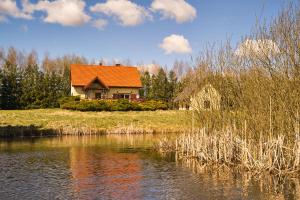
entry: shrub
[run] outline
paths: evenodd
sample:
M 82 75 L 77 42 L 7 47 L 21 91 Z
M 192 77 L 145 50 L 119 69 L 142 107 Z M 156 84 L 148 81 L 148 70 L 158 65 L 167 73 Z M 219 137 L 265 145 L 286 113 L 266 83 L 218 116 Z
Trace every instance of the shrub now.
M 66 104 L 66 103 L 78 101 L 79 102 L 80 100 L 80 96 L 66 96 L 62 97 L 58 99 L 58 104 L 59 102 L 60 107 L 62 107 L 62 105 Z
M 141 110 L 146 111 L 162 110 L 167 110 L 168 107 L 166 103 L 162 101 L 161 101 L 149 100 L 151 101 L 147 101 L 140 103 L 141 109 Z
M 168 105 L 164 102 L 160 101 L 154 101 L 154 100 L 143 102 L 131 102 L 127 100 L 123 99 L 118 99 L 120 100 L 95 100 L 79 101 L 75 100 L 71 101 L 71 100 L 67 101 L 63 104 L 61 104 L 61 108 L 64 109 L 72 110 L 85 111 L 147 111 L 162 110 L 166 110 Z

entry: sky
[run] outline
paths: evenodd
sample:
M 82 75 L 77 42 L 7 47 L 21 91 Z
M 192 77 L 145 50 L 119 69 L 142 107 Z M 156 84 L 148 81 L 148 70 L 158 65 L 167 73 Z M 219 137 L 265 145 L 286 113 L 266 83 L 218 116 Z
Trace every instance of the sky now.
M 54 0 L 50 1 L 24 0 L 0 0 L 0 47 L 6 49 L 12 46 L 19 50 L 29 52 L 34 49 L 41 59 L 46 53 L 53 57 L 62 56 L 66 54 L 82 55 L 90 60 L 115 60 L 120 61 L 129 59 L 134 64 L 148 64 L 155 62 L 165 66 L 171 67 L 175 60 L 189 61 L 193 57 L 197 57 L 208 43 L 220 43 L 230 37 L 233 44 L 240 41 L 242 37 L 250 33 L 258 19 L 265 19 L 269 21 L 276 16 L 281 9 L 289 2 L 298 2 L 298 0 L 168 0 L 92 0 L 85 1 L 81 0 Z

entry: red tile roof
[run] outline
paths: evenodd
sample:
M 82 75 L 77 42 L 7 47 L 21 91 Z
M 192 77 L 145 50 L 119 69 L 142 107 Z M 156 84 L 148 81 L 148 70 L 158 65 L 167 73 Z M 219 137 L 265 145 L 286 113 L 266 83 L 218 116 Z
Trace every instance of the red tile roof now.
M 72 86 L 87 86 L 92 81 L 96 79 L 96 78 L 100 79 L 103 84 L 108 87 L 133 87 L 138 88 L 142 87 L 140 79 L 140 75 L 136 67 L 120 66 L 103 66 L 91 65 L 71 64 L 71 82 Z

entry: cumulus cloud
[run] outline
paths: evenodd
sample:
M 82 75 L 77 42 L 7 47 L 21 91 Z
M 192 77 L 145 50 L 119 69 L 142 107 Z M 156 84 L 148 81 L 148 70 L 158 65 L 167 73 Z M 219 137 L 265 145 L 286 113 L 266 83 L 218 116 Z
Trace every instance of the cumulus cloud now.
M 175 19 L 177 23 L 183 23 L 188 21 L 192 21 L 197 16 L 197 12 L 195 8 L 184 0 L 154 0 L 151 5 L 151 9 L 152 11 L 161 13 L 163 16 L 163 18 Z
M 99 19 L 92 21 L 92 26 L 100 30 L 101 30 L 107 25 L 107 21 L 103 19 Z
M 152 63 L 150 64 L 143 64 L 138 67 L 138 69 L 141 73 L 145 73 L 147 71 L 150 73 L 148 74 L 155 75 L 156 75 L 161 67 L 159 64 Z
M 34 4 L 29 3 L 28 0 L 24 0 L 24 10 L 29 13 L 33 13 L 35 11 L 42 11 L 46 12 L 46 16 L 43 19 L 44 22 L 51 23 L 56 23 L 60 24 L 64 26 L 76 26 L 81 25 L 89 21 L 91 17 L 87 15 L 84 10 L 85 6 L 85 2 L 81 0 L 63 0 L 47 1 L 49 0 L 43 1 L 39 1 L 38 3 Z
M 243 42 L 242 42 L 236 50 L 235 53 L 238 56 L 244 57 L 253 56 L 262 56 L 266 55 L 270 56 L 271 55 L 275 55 L 279 53 L 279 49 L 276 43 L 271 40 L 267 39 L 260 40 L 262 39 L 256 40 L 251 39 L 247 39 Z
M 32 19 L 32 16 L 29 14 L 24 12 L 17 7 L 17 5 L 16 1 L 12 0 L 1 0 L 0 3 L 0 12 L 2 20 L 5 19 L 6 19 L 5 16 L 6 15 L 17 18 L 30 19 Z
M 177 53 L 184 54 L 193 52 L 192 51 L 192 49 L 190 45 L 188 40 L 183 37 L 182 35 L 177 35 L 173 34 L 169 36 L 164 38 L 162 43 L 159 46 L 160 48 L 164 50 L 166 54 Z
M 148 18 L 151 18 L 151 16 L 147 10 L 141 6 L 138 5 L 128 0 L 108 0 L 104 3 L 98 3 L 91 7 L 90 8 L 91 11 L 94 12 L 102 13 L 108 16 L 112 16 L 116 18 L 123 26 L 134 26 L 140 24 Z

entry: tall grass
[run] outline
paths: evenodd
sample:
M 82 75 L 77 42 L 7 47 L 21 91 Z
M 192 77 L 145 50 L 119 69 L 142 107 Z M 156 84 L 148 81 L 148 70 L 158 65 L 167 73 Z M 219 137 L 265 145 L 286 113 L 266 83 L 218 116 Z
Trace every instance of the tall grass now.
M 246 133 L 242 134 L 239 134 L 230 128 L 228 128 L 222 131 L 217 131 L 209 132 L 205 129 L 201 129 L 190 133 L 186 133 L 178 136 L 176 140 L 171 142 L 168 140 L 162 140 L 159 145 L 160 151 L 175 151 L 178 159 L 187 158 L 194 158 L 198 160 L 200 164 L 204 166 L 223 165 L 230 167 L 234 167 L 243 170 L 250 171 L 255 173 L 268 172 L 280 175 L 294 173 L 298 173 L 300 169 L 300 134 L 295 135 L 295 140 L 287 140 L 284 135 L 264 137 L 262 134 L 258 140 L 249 138 Z

